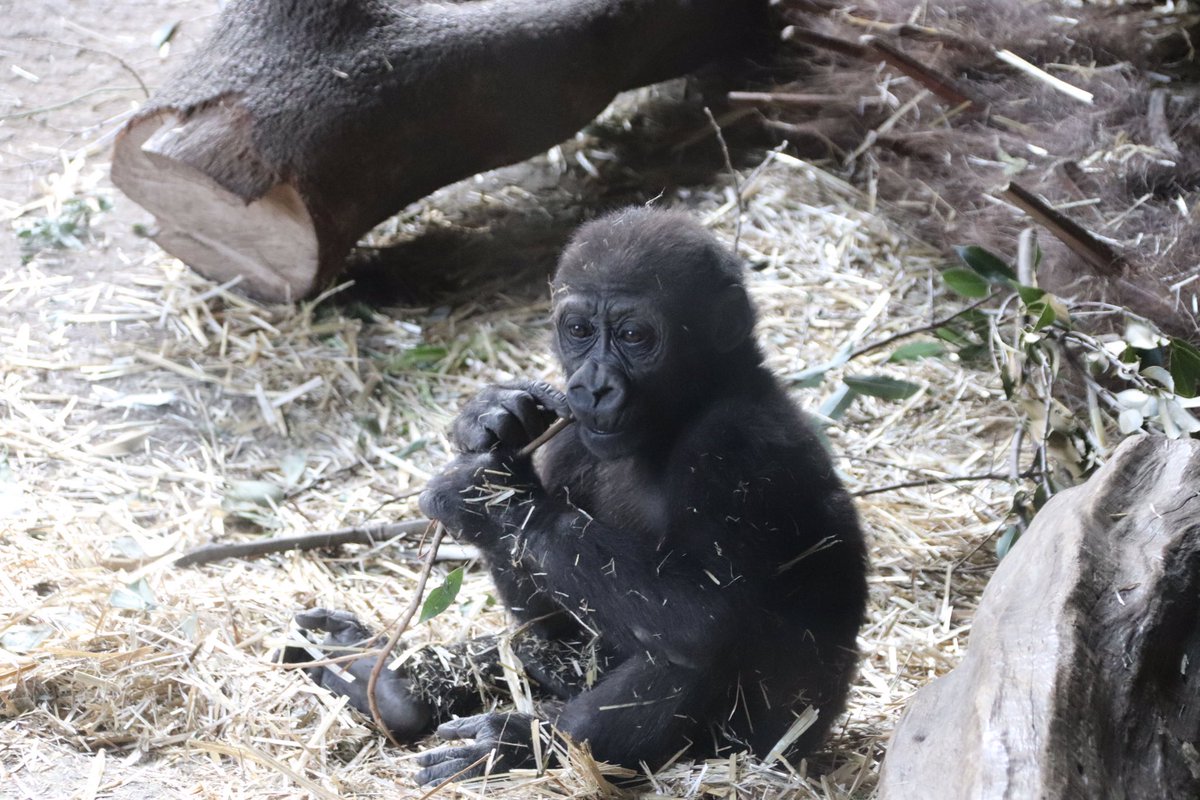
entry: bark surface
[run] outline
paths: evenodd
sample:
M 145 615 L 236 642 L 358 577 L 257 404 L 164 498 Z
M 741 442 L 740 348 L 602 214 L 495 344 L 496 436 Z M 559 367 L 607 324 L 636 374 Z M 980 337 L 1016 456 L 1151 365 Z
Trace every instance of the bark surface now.
M 1155 798 L 1200 797 L 1200 469 L 1200 443 L 1144 436 L 1126 441 L 1092 479 L 1051 499 L 1000 565 L 984 593 L 963 664 L 915 694 L 897 728 L 884 765 L 879 796 L 889 799 Z
M 619 91 L 677 76 L 743 48 L 761 24 L 766 4 L 757 0 L 471 0 L 455 3 L 367 0 L 237 0 L 226 9 L 210 39 L 123 130 L 117 142 L 112 173 L 117 186 L 158 218 L 157 242 L 197 270 L 219 281 L 240 276 L 242 290 L 267 300 L 298 299 L 315 291 L 341 269 L 346 255 L 363 233 L 408 203 L 461 178 L 535 155 L 568 137 L 599 113 Z

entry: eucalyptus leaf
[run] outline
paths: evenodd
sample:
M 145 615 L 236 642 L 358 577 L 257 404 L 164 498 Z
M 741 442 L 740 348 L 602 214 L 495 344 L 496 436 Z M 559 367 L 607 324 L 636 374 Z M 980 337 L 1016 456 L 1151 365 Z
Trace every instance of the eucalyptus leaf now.
M 112 549 L 115 553 L 124 558 L 134 560 L 141 560 L 147 558 L 147 554 L 138 540 L 128 535 L 122 535 L 115 538 L 111 544 Z
M 888 400 L 902 400 L 912 396 L 921 388 L 918 384 L 885 376 L 846 376 L 842 379 L 846 385 L 860 394 Z
M 1027 306 L 1040 300 L 1045 296 L 1046 292 L 1040 288 L 1023 285 L 1018 285 L 1017 290 L 1021 299 Z
M 979 246 L 971 245 L 969 246 L 956 246 L 954 249 L 959 258 L 976 273 L 990 283 L 999 284 L 1006 284 L 1015 283 L 1017 279 L 1016 273 L 1002 258 Z
M 145 611 L 156 607 L 156 599 L 145 578 L 141 578 L 136 581 L 127 585 L 116 587 L 110 595 L 109 604 L 116 608 Z
M 1169 371 L 1159 366 L 1146 367 L 1141 371 L 1141 375 L 1147 379 L 1161 385 L 1169 391 L 1174 392 L 1175 384 L 1174 379 Z
M 1143 350 L 1153 350 L 1167 343 L 1166 339 L 1159 334 L 1153 327 L 1141 320 L 1129 318 L 1126 322 L 1122 338 L 1132 347 Z
M 1200 350 L 1184 340 L 1172 338 L 1169 345 L 1170 359 L 1170 371 L 1175 382 L 1176 393 L 1184 397 L 1195 397 L 1200 386 Z
M 430 591 L 422 607 L 418 622 L 423 622 L 445 611 L 455 599 L 461 587 L 464 569 L 461 565 L 448 574 L 442 585 Z
M 1013 546 L 1020 537 L 1020 528 L 1016 525 L 1011 525 L 1005 529 L 997 541 L 996 548 L 997 557 L 1002 560 L 1010 551 Z
M 306 467 L 306 459 L 303 453 L 288 453 L 281 461 L 280 470 L 288 487 L 293 487 L 298 485 L 304 474 Z
M 1122 434 L 1127 435 L 1132 433 L 1141 429 L 1144 422 L 1144 416 L 1140 410 L 1133 408 L 1126 408 L 1120 412 L 1118 419 L 1119 430 Z
M 837 420 L 841 418 L 857 396 L 856 392 L 847 385 L 841 384 L 830 396 L 825 399 L 816 413 L 830 420 Z
M 946 347 L 938 342 L 912 342 L 899 347 L 888 357 L 888 362 L 893 363 L 916 360 L 927 358 L 940 357 L 946 353 Z
M 948 288 L 961 295 L 970 298 L 982 298 L 987 297 L 991 290 L 989 283 L 972 270 L 960 268 L 950 268 L 942 272 L 942 277 Z
M 0 636 L 0 647 L 14 653 L 27 653 L 34 650 L 53 633 L 53 629 L 46 625 L 37 625 L 35 626 L 17 626 L 10 629 Z
M 257 480 L 245 480 L 241 481 L 232 481 L 225 493 L 224 500 L 231 504 L 250 503 L 262 506 L 272 506 L 277 505 L 284 500 L 285 494 L 284 489 L 273 482 Z

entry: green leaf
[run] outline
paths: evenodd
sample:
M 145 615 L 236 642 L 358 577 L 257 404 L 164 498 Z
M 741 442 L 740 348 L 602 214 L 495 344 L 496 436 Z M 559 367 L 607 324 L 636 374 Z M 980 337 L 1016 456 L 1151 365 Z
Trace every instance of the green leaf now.
M 1058 319 L 1054 309 L 1051 304 L 1043 301 L 1038 301 L 1029 305 L 1028 308 L 1030 315 L 1036 315 L 1036 320 L 1034 323 L 1032 330 L 1036 332 L 1052 324 Z
M 455 599 L 461 587 L 464 571 L 461 565 L 448 574 L 442 585 L 430 591 L 423 605 L 418 622 L 423 622 L 445 611 Z
M 449 352 L 446 347 L 435 345 L 418 345 L 401 352 L 392 362 L 391 367 L 395 370 L 429 369 L 435 366 L 441 361 L 446 358 Z
M 969 346 L 973 343 L 969 339 L 959 332 L 949 327 L 939 327 L 933 332 L 937 337 L 957 347 L 964 347 Z
M 831 420 L 837 420 L 841 418 L 857 396 L 856 392 L 848 386 L 844 384 L 836 389 L 829 397 L 825 399 L 817 410 L 818 414 Z
M 948 288 L 961 295 L 970 298 L 982 298 L 987 297 L 991 290 L 987 281 L 971 270 L 959 268 L 950 268 L 942 272 L 942 277 Z
M 1176 394 L 1183 397 L 1195 397 L 1200 379 L 1200 351 L 1189 343 L 1177 338 L 1171 338 L 1169 346 L 1170 358 L 1169 362 L 1171 375 L 1174 379 Z
M 244 503 L 250 503 L 256 505 L 269 507 L 277 505 L 284 500 L 285 494 L 284 489 L 276 484 L 268 481 L 253 480 L 231 481 L 224 497 L 224 504 L 229 506 Z
M 0 647 L 15 653 L 23 654 L 35 650 L 44 641 L 52 635 L 53 629 L 46 625 L 37 625 L 35 626 L 17 626 L 0 635 Z
M 999 284 L 1008 284 L 1016 282 L 1017 276 L 1011 267 L 1001 258 L 981 247 L 972 246 L 958 246 L 953 249 L 961 260 L 976 273 L 990 283 Z
M 860 394 L 876 397 L 887 400 L 902 400 L 912 396 L 921 388 L 918 384 L 885 376 L 846 376 L 843 380 L 847 386 Z
M 888 363 L 896 363 L 936 357 L 940 357 L 946 353 L 946 348 L 940 342 L 913 342 L 898 347 L 888 358 Z
M 156 599 L 145 578 L 141 578 L 136 581 L 125 586 L 118 586 L 111 593 L 109 603 L 112 607 L 123 609 L 139 610 L 143 611 L 155 608 L 156 604 Z
M 1017 285 L 1017 291 L 1022 301 L 1028 306 L 1042 299 L 1046 295 L 1045 291 L 1039 288 L 1025 285 Z
M 1020 530 L 1018 525 L 1011 525 L 1002 533 L 996 544 L 996 551 L 998 559 L 1003 559 L 1008 553 L 1020 537 Z
M 829 364 L 825 364 L 820 366 L 808 369 L 795 373 L 788 378 L 789 383 L 796 388 L 805 389 L 815 388 L 821 385 L 824 381 L 826 374 L 830 368 Z

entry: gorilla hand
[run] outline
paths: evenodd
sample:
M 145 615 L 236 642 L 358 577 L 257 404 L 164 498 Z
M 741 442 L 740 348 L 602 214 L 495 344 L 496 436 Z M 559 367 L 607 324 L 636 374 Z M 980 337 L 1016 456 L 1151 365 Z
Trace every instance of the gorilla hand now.
M 469 401 L 451 426 L 450 437 L 462 453 L 478 453 L 500 448 L 518 450 L 531 442 L 547 429 L 556 417 L 564 417 L 570 414 L 564 394 L 546 383 L 538 381 L 523 381 L 487 387 Z
M 509 712 L 491 712 L 447 722 L 437 729 L 437 735 L 444 739 L 474 739 L 473 743 L 464 745 L 447 745 L 422 753 L 416 760 L 423 768 L 416 777 L 417 783 L 422 785 L 445 780 L 453 776 L 456 780 L 476 777 L 489 773 L 501 773 L 534 763 L 533 735 L 535 725 L 541 724 L 531 715 Z
M 504 456 L 496 452 L 461 455 L 442 472 L 429 481 L 419 500 L 421 511 L 427 516 L 441 522 L 464 541 L 486 547 L 508 528 L 518 525 L 529 513 L 528 501 L 542 493 L 542 488 L 528 457 Z
M 376 703 L 384 724 L 398 741 L 412 741 L 425 733 L 431 721 L 431 708 L 412 693 L 410 681 L 399 673 L 385 668 L 380 674 L 376 686 Z M 345 656 L 348 649 L 366 646 L 372 634 L 352 613 L 319 608 L 298 612 L 295 616 L 296 623 L 302 630 L 323 632 L 328 635 L 319 646 L 326 650 L 326 658 Z M 369 654 L 348 663 L 311 667 L 304 670 L 314 682 L 335 694 L 348 696 L 350 705 L 369 716 L 371 712 L 367 693 L 370 675 L 377 661 L 378 654 Z M 304 663 L 312 657 L 304 647 L 286 647 L 281 658 L 286 663 Z

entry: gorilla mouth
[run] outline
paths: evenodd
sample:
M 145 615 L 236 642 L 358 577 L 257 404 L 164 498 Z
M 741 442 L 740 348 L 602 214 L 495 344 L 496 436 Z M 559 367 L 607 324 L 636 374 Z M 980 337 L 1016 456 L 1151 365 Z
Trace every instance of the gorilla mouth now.
M 630 455 L 637 450 L 638 438 L 631 431 L 619 429 L 613 430 L 603 430 L 587 425 L 583 425 L 581 438 L 584 445 L 594 456 L 603 460 L 610 460 Z

